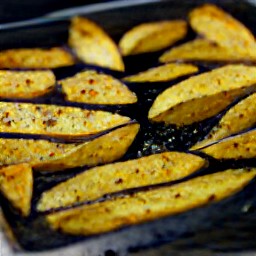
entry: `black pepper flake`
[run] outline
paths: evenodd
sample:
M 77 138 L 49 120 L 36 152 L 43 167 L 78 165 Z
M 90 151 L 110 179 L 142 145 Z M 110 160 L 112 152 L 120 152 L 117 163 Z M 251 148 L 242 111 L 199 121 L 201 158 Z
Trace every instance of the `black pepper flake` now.
M 119 184 L 123 183 L 123 179 L 121 178 L 120 178 L 116 180 L 115 183 L 115 184 Z

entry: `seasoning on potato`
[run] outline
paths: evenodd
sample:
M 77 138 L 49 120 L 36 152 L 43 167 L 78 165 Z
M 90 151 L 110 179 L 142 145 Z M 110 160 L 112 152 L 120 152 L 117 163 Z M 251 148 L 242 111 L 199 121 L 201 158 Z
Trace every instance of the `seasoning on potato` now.
M 71 26 L 69 30 L 69 45 L 72 47 L 79 58 L 86 63 L 108 68 L 113 70 L 124 71 L 124 64 L 122 58 L 116 45 L 112 39 L 108 35 L 105 31 L 92 21 L 85 18 L 80 17 L 76 17 L 71 20 Z
M 190 12 L 189 16 L 189 20 L 192 27 L 195 31 L 209 40 L 215 42 L 219 45 L 233 50 L 236 53 L 242 52 L 251 54 L 256 58 L 256 43 L 255 39 L 253 35 L 244 25 L 227 13 L 221 9 L 214 5 L 210 4 L 206 4 L 196 8 Z
M 133 160 L 106 165 L 90 169 L 62 183 L 43 193 L 37 208 L 40 211 L 44 211 L 56 208 L 68 206 L 80 202 L 94 200 L 101 197 L 106 194 L 120 191 L 126 189 L 167 182 L 180 179 L 198 170 L 206 165 L 206 161 L 202 158 L 198 156 L 190 154 L 175 152 L 164 152 L 166 153 L 157 154 Z
M 238 97 L 240 97 L 256 89 L 256 67 L 241 65 L 229 65 L 192 77 L 177 84 L 169 88 L 159 95 L 154 102 L 148 114 L 149 119 L 156 122 L 164 122 L 168 124 L 174 124 L 178 126 L 187 125 L 204 120 L 217 114 L 224 109 Z
M 254 126 L 256 123 L 256 104 L 255 106 L 256 98 L 256 92 L 241 101 L 233 107 L 230 108 L 221 119 L 217 125 L 212 128 L 212 129 L 205 138 L 194 145 L 190 150 L 196 150 L 204 147 L 224 138 L 238 133 L 249 128 Z
M 0 102 L 0 132 L 10 133 L 33 134 L 39 134 L 54 137 L 75 137 L 92 135 L 119 125 L 124 124 L 130 121 L 130 118 L 108 112 L 82 109 L 74 107 L 68 107 L 53 105 L 22 103 Z
M 55 171 L 84 166 L 95 166 L 95 165 L 108 163 L 116 160 L 120 158 L 124 155 L 135 138 L 139 130 L 139 123 L 129 123 L 114 129 L 103 133 L 98 136 L 97 137 L 82 143 L 74 143 L 70 144 L 50 142 L 46 140 L 20 139 L 8 139 L 0 138 L 0 166 L 17 164 L 22 163 L 29 163 L 35 170 L 46 171 Z
M 142 53 L 152 52 L 160 50 L 172 45 L 176 42 L 182 39 L 186 36 L 187 32 L 187 23 L 182 20 L 167 20 L 165 21 L 160 21 L 145 23 L 139 25 L 134 27 L 130 30 L 124 34 L 119 43 L 119 47 L 123 56 L 132 55 Z
M 216 159 L 221 159 L 219 160 L 228 159 L 232 159 L 236 160 L 241 159 L 245 159 L 256 158 L 256 130 L 254 129 L 247 132 L 242 133 L 237 135 L 226 138 L 217 142 L 217 143 L 202 148 L 198 150 Z
M 75 76 L 67 78 L 63 80 L 59 81 L 62 87 L 63 93 L 65 94 L 68 101 L 84 103 L 95 104 L 108 104 L 112 105 L 117 104 L 131 104 L 137 102 L 136 94 L 129 90 L 127 86 L 120 81 L 109 75 L 101 73 L 97 73 L 96 71 L 87 70 L 77 74 Z
M 55 77 L 52 71 L 14 71 L 0 70 L 0 97 L 3 98 L 28 98 L 26 99 L 38 97 L 46 94 L 53 90 L 55 85 Z
M 7 167 L 0 168 L 0 190 L 3 194 L 17 210 L 21 212 L 24 217 L 30 214 L 31 205 L 31 201 L 33 189 L 33 180 L 32 169 L 29 164 L 20 164 L 16 165 L 12 165 Z
M 54 47 L 48 49 L 34 48 L 30 48 L 12 49 L 0 51 L 0 68 L 29 68 L 33 69 L 42 68 L 54 68 L 73 65 L 74 63 L 74 59 L 72 55 L 61 47 Z
M 217 201 L 221 200 L 236 193 L 244 188 L 256 175 L 256 169 L 246 169 L 230 170 L 225 171 L 203 176 L 172 186 L 166 186 L 148 191 L 138 192 L 129 196 L 115 198 L 89 205 L 84 205 L 55 213 L 50 214 L 45 217 L 52 228 L 61 232 L 76 235 L 83 235 L 87 236 L 112 231 L 127 226 L 145 222 L 170 215 L 176 214 Z
M 145 71 L 140 72 L 140 73 L 125 77 L 122 79 L 126 82 L 133 82 L 137 83 L 150 82 L 164 82 L 172 80 L 178 78 L 182 76 L 189 75 L 198 72 L 198 68 L 195 66 L 191 64 L 185 64 L 179 63 L 181 64 L 175 63 L 171 63 L 149 69 Z
M 192 61 L 215 62 L 239 62 L 252 61 L 252 62 L 256 61 L 256 55 L 250 54 L 246 52 L 242 52 L 234 51 L 234 49 L 221 46 L 213 42 L 202 39 L 196 39 L 180 45 L 179 45 L 168 50 L 160 56 L 159 61 L 163 63 L 167 63 L 168 62 L 181 60 L 186 61 Z

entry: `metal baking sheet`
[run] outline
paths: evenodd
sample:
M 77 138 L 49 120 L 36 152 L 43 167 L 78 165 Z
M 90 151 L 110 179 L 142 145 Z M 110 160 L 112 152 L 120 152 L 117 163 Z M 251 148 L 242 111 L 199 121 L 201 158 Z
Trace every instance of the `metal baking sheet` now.
M 255 180 L 250 185 L 236 195 L 220 202 L 184 213 L 143 224 L 122 229 L 118 231 L 86 239 L 80 239 L 64 246 L 63 242 L 55 246 L 41 247 L 39 252 L 36 248 L 36 241 L 43 238 L 26 229 L 28 240 L 24 250 L 19 236 L 16 231 L 16 237 L 11 234 L 9 224 L 13 227 L 13 223 L 8 216 L 8 211 L 4 211 L 5 217 L 1 214 L 1 221 L 8 238 L 7 244 L 5 236 L 1 233 L 0 255 L 45 255 L 73 255 L 77 256 L 88 255 L 100 255 L 104 256 L 119 255 L 221 255 L 242 255 L 256 255 L 253 250 L 256 250 L 255 234 L 256 226 L 255 222 L 256 216 L 255 205 L 256 191 Z M 92 8 L 87 7 L 71 9 L 26 22 L 11 24 L 0 25 L 0 49 L 27 47 L 48 47 L 58 45 L 64 45 L 67 40 L 69 20 L 72 15 L 83 15 L 97 22 L 117 41 L 126 30 L 139 23 L 156 20 L 186 18 L 188 11 L 200 4 L 207 2 L 213 2 L 222 7 L 240 20 L 256 34 L 256 7 L 245 1 L 188 1 L 141 1 L 136 4 L 134 0 L 129 4 L 125 1 L 108 3 L 106 10 L 100 5 L 96 5 Z M 156 59 L 154 55 L 140 57 L 140 65 L 134 65 L 134 58 L 129 58 L 125 60 L 128 68 L 127 73 L 132 73 L 155 65 Z M 84 68 L 83 64 L 75 67 L 54 70 L 59 78 L 70 75 Z M 46 245 L 50 240 L 52 234 L 46 232 L 41 243 Z M 184 141 L 182 133 L 177 140 L 177 146 Z M 255 161 L 249 164 L 255 167 Z M 202 65 L 202 69 L 209 68 Z M 114 73 L 118 77 L 120 73 Z M 164 84 L 162 88 L 168 86 Z M 124 112 L 131 111 L 125 109 Z M 141 98 L 146 96 L 142 94 Z

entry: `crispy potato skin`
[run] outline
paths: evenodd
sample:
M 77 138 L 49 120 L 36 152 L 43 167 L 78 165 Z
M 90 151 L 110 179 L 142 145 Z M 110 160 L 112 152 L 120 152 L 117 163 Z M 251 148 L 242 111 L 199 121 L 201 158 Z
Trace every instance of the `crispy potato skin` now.
M 74 59 L 72 55 L 60 47 L 53 47 L 55 48 L 46 49 L 34 48 L 28 49 L 30 48 L 15 49 L 5 50 L 0 52 L 0 68 L 54 68 L 72 65 L 74 64 Z
M 221 140 L 218 143 L 211 145 L 205 147 L 198 150 L 216 159 L 246 159 L 255 158 L 256 156 L 256 131 L 254 128 L 253 130 L 234 136 Z
M 139 82 L 137 83 L 144 82 L 163 82 L 172 80 L 182 76 L 192 74 L 198 72 L 198 68 L 195 65 L 187 64 L 170 63 L 164 65 L 153 68 L 150 69 L 140 73 L 123 78 L 124 81 L 129 82 Z
M 129 122 L 130 118 L 121 116 L 117 114 L 113 114 L 109 112 L 88 110 L 72 107 L 67 107 L 52 105 L 21 103 L 0 102 L 0 131 L 8 133 L 34 134 L 38 134 L 56 137 L 72 137 L 87 136 L 92 134 L 96 134 L 100 132 L 117 126 Z
M 55 143 L 44 140 L 20 139 L 0 139 L 0 166 L 7 165 L 12 165 L 27 162 L 36 170 L 45 171 L 60 171 L 65 169 L 83 166 L 93 166 L 99 164 L 109 163 L 118 159 L 124 155 L 138 133 L 139 128 L 139 124 L 135 123 L 133 124 L 128 124 L 123 127 L 118 128 L 94 139 L 90 141 L 79 144 L 71 144 Z
M 170 21 L 163 21 L 146 23 L 136 26 L 124 34 L 119 43 L 119 47 L 121 50 L 122 55 L 126 56 L 128 55 L 132 55 L 141 53 L 152 52 L 160 50 L 172 45 L 179 40 L 185 37 L 187 30 L 187 23 L 182 20 L 172 20 Z
M 230 170 L 200 177 L 172 186 L 164 187 L 144 192 L 138 192 L 133 195 L 97 203 L 90 205 L 86 205 L 55 213 L 50 214 L 46 217 L 49 224 L 53 229 L 57 229 L 61 232 L 76 235 L 93 235 L 118 229 L 127 226 L 145 222 L 169 215 L 176 214 L 217 201 L 232 195 L 241 190 L 245 186 L 255 177 L 256 169 L 249 171 L 242 169 Z
M 247 52 L 256 55 L 256 44 L 255 39 L 253 35 L 245 26 L 228 14 L 221 9 L 214 5 L 210 4 L 206 4 L 191 11 L 189 15 L 189 20 L 191 25 L 194 30 L 205 37 L 209 40 L 217 43 L 221 46 L 228 48 L 231 48 L 235 52 Z
M 24 164 L 13 165 L 6 167 L 0 168 L 0 190 L 16 209 L 19 210 L 24 217 L 30 215 L 31 202 L 33 187 L 33 180 L 32 169 L 30 165 L 23 163 Z
M 202 148 L 219 140 L 229 136 L 240 132 L 254 126 L 256 123 L 256 104 L 255 106 L 256 98 L 256 92 L 243 100 L 227 111 L 227 113 L 223 116 L 218 124 L 214 127 L 205 138 L 194 145 L 190 150 L 194 150 Z
M 111 69 L 120 71 L 124 71 L 125 67 L 121 56 L 116 45 L 113 40 L 109 37 L 105 31 L 93 22 L 85 18 L 80 17 L 76 17 L 71 20 L 71 26 L 69 30 L 69 45 L 72 47 L 79 58 L 86 63 L 93 64 Z
M 256 50 L 251 52 L 236 51 L 232 48 L 227 48 L 205 39 L 196 39 L 172 48 L 164 53 L 160 56 L 159 61 L 163 63 L 180 60 L 189 61 L 194 61 L 215 62 L 235 62 L 252 61 L 252 62 L 256 61 Z
M 60 81 L 58 82 L 62 85 L 62 89 L 68 101 L 87 103 L 94 104 L 108 104 L 112 105 L 117 104 L 131 104 L 137 102 L 137 98 L 135 94 L 129 90 L 127 86 L 120 81 L 109 75 L 88 70 L 83 72 L 79 73 L 72 77 Z
M 169 88 L 159 95 L 154 102 L 148 114 L 149 119 L 158 122 L 163 121 L 169 124 L 175 124 L 181 126 L 185 124 L 191 124 L 195 122 L 203 120 L 218 113 L 226 107 L 236 98 L 252 91 L 255 91 L 256 73 L 256 68 L 242 65 L 228 65 L 223 67 L 192 77 L 177 84 Z
M 190 154 L 175 152 L 165 152 L 167 153 L 158 154 L 133 160 L 111 164 L 93 168 L 82 173 L 71 179 L 56 186 L 48 191 L 44 192 L 38 204 L 37 209 L 41 211 L 49 210 L 53 208 L 64 207 L 79 202 L 94 200 L 101 197 L 106 194 L 120 191 L 126 189 L 172 181 L 182 178 L 198 170 L 206 165 L 206 161 L 200 157 Z
M 53 90 L 56 82 L 55 77 L 52 71 L 6 71 L 2 70 L 0 73 L 0 97 L 5 98 L 33 98 L 41 96 Z

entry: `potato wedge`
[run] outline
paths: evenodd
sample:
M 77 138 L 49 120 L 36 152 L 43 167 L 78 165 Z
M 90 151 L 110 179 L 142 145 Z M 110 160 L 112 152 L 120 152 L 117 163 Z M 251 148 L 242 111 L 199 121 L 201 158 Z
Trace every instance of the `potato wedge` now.
M 243 100 L 227 111 L 225 115 L 221 119 L 218 124 L 214 127 L 212 129 L 209 133 L 205 138 L 194 145 L 190 150 L 195 150 L 206 146 L 226 137 L 233 135 L 254 126 L 256 123 L 256 104 L 255 106 L 256 98 L 256 92 Z
M 182 178 L 198 170 L 204 166 L 206 162 L 203 158 L 190 154 L 175 152 L 167 152 L 129 161 L 116 163 L 90 169 L 62 183 L 43 193 L 37 207 L 38 211 L 44 211 L 56 208 L 68 206 L 78 202 L 94 200 L 101 197 L 106 194 L 137 187 L 168 182 Z
M 130 123 L 112 130 L 101 135 L 86 142 L 78 144 L 71 144 L 55 143 L 44 140 L 20 139 L 0 139 L 0 165 L 10 165 L 27 162 L 36 170 L 45 171 L 55 171 L 84 166 L 94 166 L 100 164 L 108 163 L 116 160 L 122 157 L 126 152 L 138 133 L 139 128 L 139 124 L 135 123 Z
M 55 47 L 49 49 L 31 48 L 13 49 L 0 51 L 0 68 L 54 68 L 72 65 L 74 64 L 74 60 L 73 56 L 61 47 Z
M 85 18 L 79 17 L 74 17 L 71 22 L 71 26 L 69 30 L 69 45 L 72 47 L 79 58 L 86 63 L 92 64 L 120 71 L 124 71 L 124 64 L 122 58 L 116 45 L 113 40 L 109 37 L 105 31 L 93 22 Z
M 149 112 L 148 118 L 158 123 L 163 121 L 168 124 L 175 124 L 179 126 L 191 124 L 195 122 L 201 121 L 218 113 L 227 107 L 234 99 L 256 89 L 256 67 L 252 67 L 243 65 L 229 65 L 190 78 L 175 85 L 169 88 L 159 95 L 154 102 Z
M 232 195 L 244 188 L 256 175 L 256 168 L 249 171 L 245 169 L 239 169 L 237 170 L 228 170 L 221 172 L 196 178 L 173 186 L 169 186 L 142 192 L 138 192 L 130 196 L 105 201 L 89 205 L 85 205 L 67 210 L 47 215 L 46 219 L 51 227 L 62 232 L 74 235 L 93 235 L 118 229 L 127 226 L 141 223 L 170 215 L 176 214 L 220 200 Z
M 195 66 L 191 64 L 186 64 L 170 63 L 164 65 L 149 69 L 149 70 L 144 71 L 137 74 L 126 77 L 122 79 L 127 82 L 139 82 L 137 83 L 144 82 L 163 82 L 172 80 L 182 76 L 192 74 L 198 72 L 198 68 Z
M 20 211 L 23 216 L 27 216 L 30 214 L 31 202 L 33 187 L 33 180 L 32 169 L 29 164 L 17 164 L 19 165 L 14 165 L 6 167 L 0 169 L 0 190 L 3 194 L 11 203 L 16 209 Z
M 73 137 L 86 136 L 100 132 L 117 126 L 129 122 L 130 118 L 110 113 L 111 112 L 89 110 L 72 107 L 65 107 L 61 106 L 37 104 L 23 103 L 18 103 L 0 102 L 0 132 L 10 133 L 33 134 L 38 134 L 56 137 Z
M 221 46 L 232 49 L 235 52 L 247 52 L 252 54 L 256 57 L 256 44 L 255 39 L 253 35 L 244 25 L 227 13 L 221 9 L 214 5 L 210 4 L 205 4 L 191 11 L 189 15 L 189 20 L 192 27 L 195 31 L 202 35 L 209 40 L 217 43 Z
M 256 158 L 256 131 L 254 128 L 253 130 L 234 136 L 221 140 L 215 144 L 210 145 L 198 150 L 216 159 L 245 159 Z
M 130 30 L 124 34 L 119 43 L 119 47 L 121 50 L 122 55 L 126 56 L 128 55 L 132 55 L 141 53 L 152 52 L 160 50 L 170 46 L 179 40 L 183 39 L 187 33 L 187 23 L 182 20 L 172 20 L 168 21 L 160 21 L 145 23 L 134 27 Z
M 2 70 L 0 73 L 0 97 L 5 98 L 32 98 L 41 96 L 53 90 L 56 82 L 55 77 L 52 71 L 6 71 Z
M 245 52 L 241 52 L 235 51 L 231 48 L 226 48 L 215 43 L 204 39 L 196 39 L 167 50 L 164 54 L 160 56 L 159 61 L 163 63 L 180 60 L 191 61 L 217 62 L 235 62 L 252 61 L 256 61 L 256 53 L 252 54 Z
M 74 102 L 79 102 L 93 104 L 131 104 L 136 102 L 137 100 L 135 93 L 131 92 L 126 85 L 125 85 L 120 81 L 109 75 L 101 73 L 97 73 L 96 71 L 87 70 L 77 74 L 73 77 L 67 78 L 63 80 L 59 81 L 62 86 L 62 90 L 66 95 L 66 100 Z

